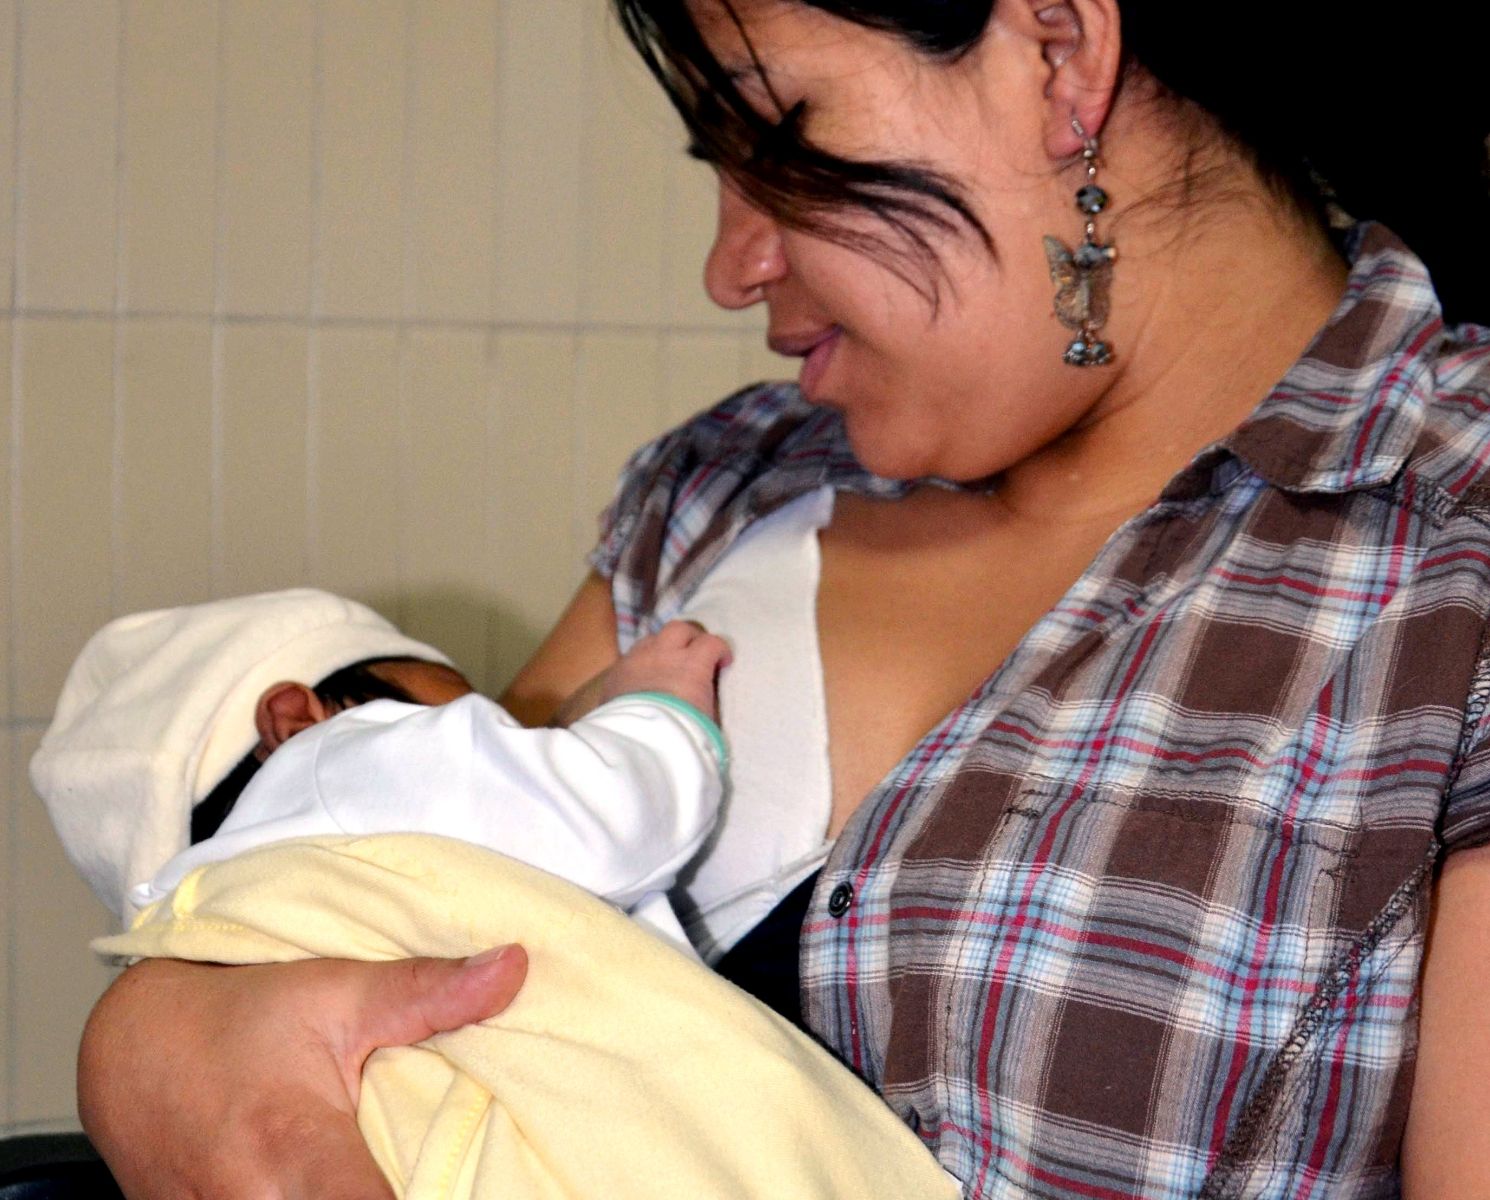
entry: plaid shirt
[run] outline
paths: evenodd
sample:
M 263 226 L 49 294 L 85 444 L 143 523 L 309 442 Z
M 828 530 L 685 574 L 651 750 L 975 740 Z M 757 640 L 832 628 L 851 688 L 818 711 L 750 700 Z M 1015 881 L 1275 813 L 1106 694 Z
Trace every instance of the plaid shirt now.
M 1485 643 L 1490 600 L 1490 330 L 1444 328 L 1424 268 L 1379 226 L 1354 237 L 1354 269 L 1342 306 L 1304 356 L 1238 431 L 1203 452 L 1107 544 L 1087 571 L 974 695 L 933 729 L 861 805 L 826 865 L 803 931 L 802 972 L 809 1024 L 912 1125 L 972 1197 L 1376 1197 L 1398 1193 L 1396 1162 L 1415 1060 L 1416 996 L 1433 868 L 1443 853 L 1490 840 L 1490 662 Z M 805 406 L 790 386 L 747 390 L 640 452 L 629 467 L 594 562 L 612 577 L 623 645 L 676 614 L 698 581 L 750 521 L 818 484 L 893 497 L 909 485 L 871 478 L 853 462 L 834 415 Z

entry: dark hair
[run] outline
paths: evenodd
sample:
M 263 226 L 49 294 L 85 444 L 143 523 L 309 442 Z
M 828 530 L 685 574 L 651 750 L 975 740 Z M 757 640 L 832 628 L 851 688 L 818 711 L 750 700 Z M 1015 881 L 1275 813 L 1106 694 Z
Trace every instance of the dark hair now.
M 1248 152 L 1264 180 L 1308 211 L 1331 199 L 1356 218 L 1383 220 L 1426 260 L 1449 318 L 1490 320 L 1490 179 L 1486 173 L 1490 115 L 1474 58 L 1486 41 L 1484 0 L 1458 0 L 1459 13 L 1402 21 L 1387 31 L 1338 0 L 1298 0 L 1230 6 L 1201 22 L 1192 5 L 1175 0 L 1121 0 L 1126 79 L 1140 66 L 1170 99 L 1209 116 L 1215 129 Z M 700 35 L 684 0 L 613 0 L 622 26 L 688 126 L 693 152 L 726 173 L 753 203 L 786 224 L 880 256 L 905 279 L 936 265 L 934 238 L 962 228 L 994 248 L 958 182 L 914 162 L 863 162 L 826 153 L 801 135 L 802 105 L 779 108 L 779 120 L 754 110 Z M 893 35 L 931 58 L 953 62 L 977 46 L 996 0 L 795 0 L 844 20 Z M 846 226 L 837 217 L 855 208 L 879 218 L 880 234 Z M 1179 194 L 1189 198 L 1197 181 L 1188 163 Z M 921 290 L 935 297 L 934 276 Z
M 391 656 L 363 660 L 340 669 L 325 677 L 312 689 L 324 705 L 333 712 L 360 705 L 378 699 L 391 699 L 411 703 L 417 702 L 404 688 L 380 676 L 370 669 L 380 664 L 424 661 L 410 656 Z M 192 810 L 190 836 L 192 845 L 207 839 L 215 834 L 262 763 L 254 751 L 250 751 L 232 769 Z
M 921 268 L 936 259 L 934 237 L 970 229 L 992 253 L 993 243 L 957 181 L 917 163 L 856 161 L 826 152 L 803 137 L 799 125 L 806 106 L 781 106 L 776 120 L 753 107 L 706 44 L 682 0 L 614 0 L 624 30 L 683 119 L 691 138 L 689 153 L 726 173 L 752 202 L 788 224 L 884 259 L 906 280 L 934 302 L 937 288 Z M 961 4 L 853 4 L 824 0 L 814 6 L 853 21 L 902 35 L 926 52 L 951 59 L 975 44 L 991 12 L 992 0 Z M 847 227 L 840 219 L 845 208 L 870 212 L 880 221 L 880 232 Z

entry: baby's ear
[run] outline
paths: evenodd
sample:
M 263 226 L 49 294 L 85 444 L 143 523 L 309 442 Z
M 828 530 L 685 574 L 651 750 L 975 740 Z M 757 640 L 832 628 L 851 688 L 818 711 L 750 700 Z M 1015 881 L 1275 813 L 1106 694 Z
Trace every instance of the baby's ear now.
M 331 714 L 315 691 L 303 683 L 284 681 L 272 685 L 261 694 L 256 707 L 255 722 L 261 740 L 258 750 L 262 759 L 275 751 L 290 737 L 327 719 Z

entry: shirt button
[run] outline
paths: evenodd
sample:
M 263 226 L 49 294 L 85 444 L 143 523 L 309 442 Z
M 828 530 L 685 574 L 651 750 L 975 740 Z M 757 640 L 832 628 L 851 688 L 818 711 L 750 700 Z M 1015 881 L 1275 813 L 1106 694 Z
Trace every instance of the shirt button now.
M 854 891 L 851 885 L 844 883 L 839 883 L 831 892 L 828 903 L 829 914 L 834 918 L 841 918 L 847 912 L 851 905 L 854 897 Z

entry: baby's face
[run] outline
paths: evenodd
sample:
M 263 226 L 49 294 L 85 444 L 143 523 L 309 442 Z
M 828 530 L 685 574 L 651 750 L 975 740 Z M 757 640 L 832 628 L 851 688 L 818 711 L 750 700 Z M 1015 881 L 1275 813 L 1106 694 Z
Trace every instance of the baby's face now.
M 430 706 L 440 706 L 475 691 L 473 685 L 458 671 L 451 667 L 436 663 L 421 661 L 391 661 L 372 664 L 367 669 L 379 678 L 400 688 L 417 703 Z

